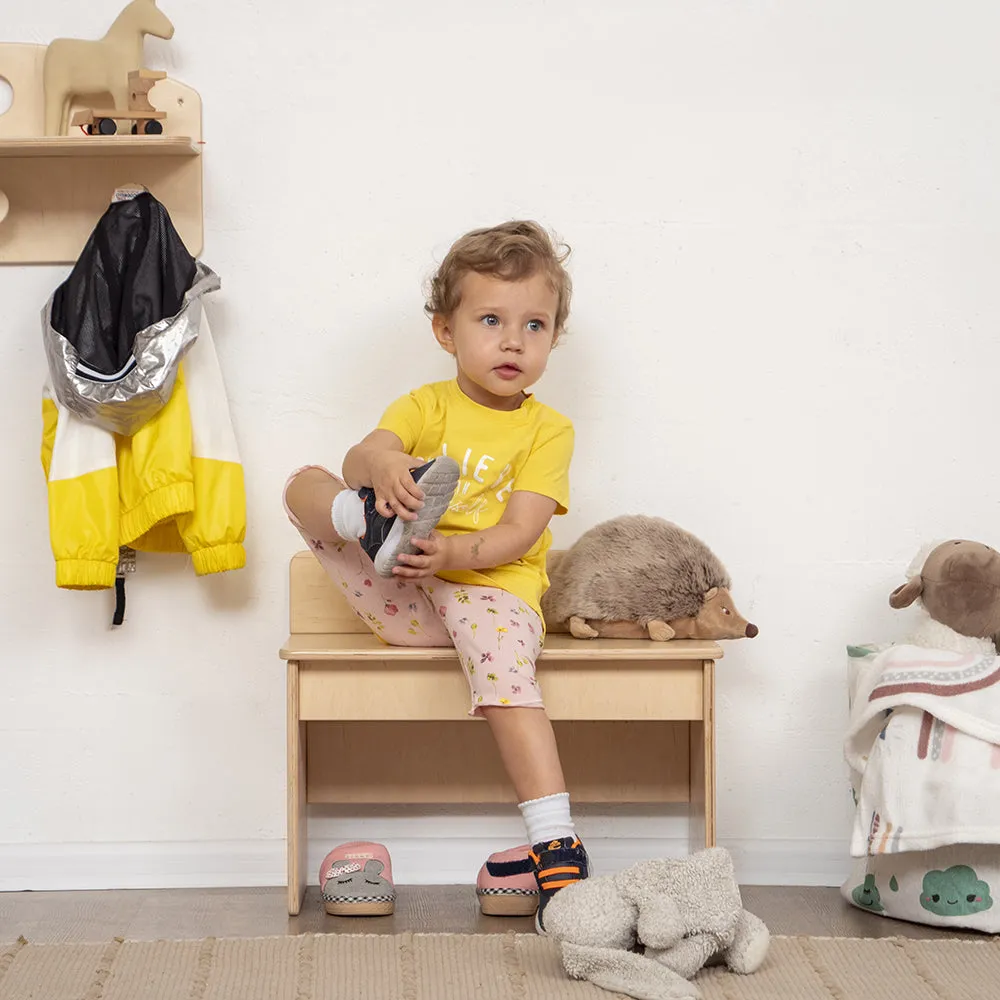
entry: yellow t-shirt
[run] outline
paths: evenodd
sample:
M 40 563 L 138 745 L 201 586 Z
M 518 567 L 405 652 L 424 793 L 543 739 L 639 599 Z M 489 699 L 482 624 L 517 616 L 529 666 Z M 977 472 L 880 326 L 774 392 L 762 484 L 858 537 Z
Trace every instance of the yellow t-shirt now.
M 436 527 L 443 534 L 453 535 L 483 530 L 498 524 L 512 491 L 535 492 L 555 500 L 558 514 L 566 514 L 569 501 L 569 469 L 574 443 L 573 425 L 568 419 L 530 396 L 514 411 L 498 411 L 476 403 L 462 392 L 456 380 L 427 384 L 396 400 L 387 409 L 377 427 L 393 432 L 401 439 L 405 452 L 426 462 L 445 453 L 460 464 L 460 479 L 450 506 Z M 438 575 L 450 582 L 501 588 L 519 597 L 541 616 L 540 599 L 549 584 L 544 560 L 552 539 L 548 526 L 530 551 L 515 562 L 490 569 L 445 571 Z

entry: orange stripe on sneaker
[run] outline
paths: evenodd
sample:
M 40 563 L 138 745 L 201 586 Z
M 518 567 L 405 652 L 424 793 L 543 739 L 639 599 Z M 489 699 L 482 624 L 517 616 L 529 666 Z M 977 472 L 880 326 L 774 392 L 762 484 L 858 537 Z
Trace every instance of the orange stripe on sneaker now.
M 548 882 L 541 888 L 544 890 L 554 890 L 582 881 L 578 878 L 567 879 Z
M 550 875 L 559 874 L 580 874 L 580 870 L 579 866 L 566 866 L 564 867 L 555 867 L 539 872 L 538 877 L 539 879 L 544 878 Z

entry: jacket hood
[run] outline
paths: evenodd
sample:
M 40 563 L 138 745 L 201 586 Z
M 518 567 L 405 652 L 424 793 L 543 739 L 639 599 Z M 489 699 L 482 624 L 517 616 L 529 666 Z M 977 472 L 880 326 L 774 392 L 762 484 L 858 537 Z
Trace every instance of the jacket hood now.
M 111 432 L 130 436 L 165 405 L 172 394 L 178 363 L 197 338 L 202 314 L 201 296 L 220 287 L 217 274 L 190 255 L 176 231 L 164 206 L 147 191 L 131 199 L 111 204 L 97 224 L 68 278 L 53 293 L 42 312 L 43 337 L 54 394 L 60 403 L 76 415 Z

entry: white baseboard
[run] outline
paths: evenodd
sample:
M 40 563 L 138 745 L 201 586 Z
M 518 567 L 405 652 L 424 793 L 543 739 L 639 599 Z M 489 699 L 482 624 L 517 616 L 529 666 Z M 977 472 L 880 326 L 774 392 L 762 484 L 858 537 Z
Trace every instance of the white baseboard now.
M 0 845 L 0 891 L 263 886 L 285 885 L 285 845 L 283 840 L 261 841 Z M 847 841 L 733 840 L 719 842 L 732 852 L 739 881 L 743 884 L 840 886 L 851 868 Z M 480 865 L 490 852 L 519 842 L 518 837 L 476 836 L 382 836 L 393 858 L 394 879 L 400 884 L 472 884 Z M 646 857 L 681 857 L 690 850 L 686 837 L 606 837 L 589 835 L 586 842 L 596 874 L 618 870 Z M 339 840 L 317 837 L 310 839 L 308 865 L 311 883 L 315 883 L 322 856 Z
M 853 862 L 849 855 L 849 840 L 732 839 L 719 841 L 720 845 L 728 849 L 732 855 L 738 881 L 744 885 L 839 886 L 848 878 Z
M 770 840 L 766 841 L 719 841 L 732 854 L 738 882 L 746 885 L 840 886 L 847 877 L 851 866 L 846 843 Z M 463 838 L 448 842 L 445 851 L 430 841 L 413 838 L 399 838 L 388 844 L 393 862 L 394 879 L 401 884 L 461 884 L 474 882 L 479 868 L 489 853 L 517 841 L 498 844 L 495 838 Z M 588 837 L 586 846 L 592 865 L 592 874 L 602 874 L 620 870 L 642 860 L 657 857 L 683 857 L 701 845 L 689 845 L 687 838 L 620 838 L 608 839 Z M 320 862 L 333 843 L 311 840 L 309 844 L 309 882 L 316 885 Z
M 258 886 L 285 884 L 285 842 L 281 841 L 10 844 L 0 845 L 0 891 L 19 891 Z

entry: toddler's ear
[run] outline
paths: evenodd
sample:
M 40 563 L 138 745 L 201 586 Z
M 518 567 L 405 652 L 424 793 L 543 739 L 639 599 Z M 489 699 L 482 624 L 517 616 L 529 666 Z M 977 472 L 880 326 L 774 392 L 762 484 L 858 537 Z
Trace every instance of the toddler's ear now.
M 455 354 L 455 347 L 450 324 L 447 317 L 440 313 L 434 313 L 432 319 L 432 328 L 435 337 L 439 344 L 450 354 Z

